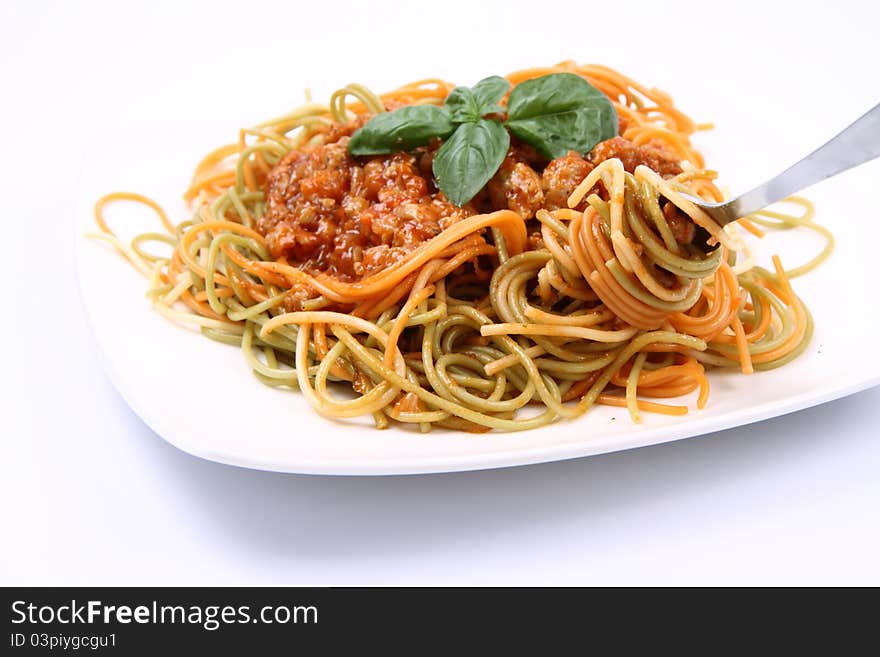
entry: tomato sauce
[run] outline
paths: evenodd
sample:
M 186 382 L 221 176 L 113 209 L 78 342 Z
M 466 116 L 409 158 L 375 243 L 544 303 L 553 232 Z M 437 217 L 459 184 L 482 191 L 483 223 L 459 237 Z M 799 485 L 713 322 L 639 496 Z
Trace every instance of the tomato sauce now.
M 411 151 L 355 159 L 347 151 L 349 137 L 366 119 L 348 124 L 334 127 L 324 136 L 324 143 L 291 151 L 271 170 L 266 184 L 267 212 L 257 222 L 257 230 L 266 237 L 272 257 L 282 257 L 312 273 L 324 273 L 344 281 L 356 281 L 389 267 L 457 221 L 478 213 L 510 208 L 529 221 L 541 207 L 551 210 L 566 207 L 567 198 L 594 166 L 608 157 L 619 157 L 628 171 L 643 163 L 665 176 L 681 172 L 679 165 L 651 146 L 638 146 L 619 136 L 599 144 L 586 159 L 573 151 L 548 163 L 531 149 L 515 142 L 495 176 L 472 201 L 460 208 L 449 201 L 436 186 L 431 171 L 433 156 L 440 145 L 439 141 Z M 676 230 L 683 238 L 688 231 Z

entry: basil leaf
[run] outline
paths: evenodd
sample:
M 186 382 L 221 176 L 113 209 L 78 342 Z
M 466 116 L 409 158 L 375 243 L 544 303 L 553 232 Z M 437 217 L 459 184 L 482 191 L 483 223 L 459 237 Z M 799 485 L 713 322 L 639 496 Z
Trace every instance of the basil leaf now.
M 514 88 L 509 98 L 507 126 L 516 137 L 534 147 L 545 156 L 551 159 L 563 156 L 571 149 L 585 155 L 599 142 L 616 136 L 618 127 L 616 111 L 610 101 L 604 94 L 578 75 L 567 73 L 558 73 L 526 81 Z
M 500 101 L 511 86 L 510 82 L 503 78 L 498 76 L 491 76 L 480 81 L 473 88 L 473 94 L 479 109 L 479 115 L 482 116 L 491 113 L 504 111 L 504 108 L 497 104 Z
M 511 86 L 507 80 L 498 76 L 492 76 L 477 83 L 473 88 L 461 87 L 455 87 L 446 99 L 445 106 L 449 109 L 452 120 L 457 123 L 472 122 L 478 121 L 484 115 L 496 112 L 501 112 L 505 109 L 497 104 Z
M 466 87 L 455 87 L 449 94 L 445 102 L 445 106 L 449 111 L 451 119 L 454 123 L 474 122 L 480 119 L 480 115 L 479 106 L 472 90 Z
M 355 156 L 384 154 L 400 151 L 405 151 L 425 144 L 435 137 L 446 138 L 455 128 L 446 109 L 432 105 L 404 106 L 392 112 L 378 113 L 352 135 L 348 145 L 349 152 Z
M 509 147 L 510 137 L 503 125 L 495 120 L 480 119 L 475 122 L 461 124 L 437 152 L 433 160 L 433 171 L 439 187 L 450 201 L 459 206 L 463 205 L 469 201 L 481 190 L 497 171 L 506 156 Z

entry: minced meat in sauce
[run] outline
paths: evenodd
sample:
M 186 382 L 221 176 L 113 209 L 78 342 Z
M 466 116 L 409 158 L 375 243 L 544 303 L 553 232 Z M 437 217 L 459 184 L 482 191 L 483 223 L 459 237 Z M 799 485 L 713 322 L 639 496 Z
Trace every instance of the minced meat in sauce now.
M 590 159 L 594 166 L 608 159 L 617 158 L 621 160 L 625 170 L 631 173 L 640 165 L 645 165 L 664 177 L 673 176 L 682 172 L 679 163 L 667 157 L 663 151 L 656 147 L 648 145 L 638 145 L 622 137 L 618 136 L 597 144 L 590 154 Z
M 327 143 L 288 153 L 272 170 L 267 181 L 267 213 L 258 221 L 258 230 L 266 237 L 273 257 L 284 256 L 309 271 L 323 272 L 343 280 L 355 280 L 388 267 L 425 241 L 435 236 L 451 224 L 475 212 L 470 206 L 459 208 L 448 201 L 434 186 L 427 149 L 356 160 L 347 151 L 349 136 L 357 125 L 338 127 L 328 135 Z
M 553 210 L 568 207 L 567 200 L 577 187 L 589 174 L 593 170 L 593 165 L 574 151 L 570 151 L 565 156 L 552 160 L 544 169 L 542 176 L 542 187 L 544 191 L 546 209 Z
M 531 166 L 515 144 L 510 150 L 496 173 L 486 186 L 491 204 L 491 210 L 504 209 L 510 209 L 519 214 L 526 219 L 533 217 L 537 211 L 544 206 L 544 194 L 540 175 Z
M 436 186 L 430 168 L 440 141 L 411 151 L 379 156 L 354 158 L 346 150 L 350 136 L 366 119 L 332 128 L 325 136 L 324 143 L 289 152 L 271 171 L 266 184 L 267 212 L 258 220 L 257 229 L 266 237 L 272 257 L 282 257 L 312 273 L 322 272 L 344 281 L 355 281 L 387 268 L 455 222 L 477 213 L 510 208 L 528 220 L 542 207 L 550 210 L 567 207 L 567 198 L 597 164 L 612 157 L 619 157 L 629 172 L 642 163 L 667 177 L 681 172 L 680 166 L 657 148 L 647 145 L 639 146 L 619 136 L 601 143 L 585 158 L 573 151 L 548 163 L 527 146 L 514 142 L 498 172 L 475 199 L 461 208 L 451 203 Z M 692 223 L 670 212 L 668 216 L 676 237 L 686 241 L 693 238 Z

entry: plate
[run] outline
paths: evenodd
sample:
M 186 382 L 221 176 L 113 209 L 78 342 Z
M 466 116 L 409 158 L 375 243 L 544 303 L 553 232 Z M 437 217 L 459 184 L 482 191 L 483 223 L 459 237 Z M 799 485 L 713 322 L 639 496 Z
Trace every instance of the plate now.
M 179 197 L 198 158 L 213 147 L 236 138 L 238 125 L 223 121 L 130 119 L 120 137 L 97 139 L 84 164 L 75 230 L 78 268 L 82 297 L 106 371 L 128 404 L 159 436 L 192 455 L 228 464 L 282 472 L 349 475 L 409 474 L 494 468 L 581 457 L 686 438 L 766 419 L 815 405 L 880 384 L 880 350 L 867 348 L 880 321 L 880 307 L 868 268 L 875 256 L 863 233 L 872 204 L 870 192 L 880 170 L 875 162 L 818 185 L 806 193 L 818 207 L 818 221 L 834 229 L 838 244 L 833 257 L 818 270 L 793 282 L 815 316 L 816 332 L 807 352 L 786 367 L 749 376 L 718 371 L 710 373 L 711 395 L 707 408 L 696 411 L 693 395 L 683 398 L 692 411 L 682 418 L 645 414 L 643 424 L 632 424 L 625 409 L 597 407 L 584 416 L 527 432 L 478 435 L 437 430 L 427 435 L 397 427 L 378 432 L 365 421 L 337 421 L 318 416 L 300 394 L 267 388 L 255 379 L 238 349 L 208 340 L 195 331 L 173 324 L 152 311 L 144 293 L 147 282 L 112 250 L 83 236 L 94 228 L 91 211 L 95 200 L 106 191 L 127 190 L 143 192 L 161 202 L 176 221 L 186 214 Z M 766 157 L 756 166 L 753 154 L 744 152 L 737 136 L 742 130 L 769 152 L 790 158 L 775 160 L 775 171 L 821 142 L 808 126 L 786 125 L 802 145 L 781 142 L 774 123 L 737 114 L 737 105 L 720 99 L 715 105 L 704 101 L 702 105 L 728 109 L 716 118 L 717 132 L 697 137 L 697 144 L 734 190 L 774 173 L 773 158 Z M 822 244 L 811 234 L 778 233 L 756 244 L 761 262 L 777 251 L 789 266 L 807 260 Z M 157 226 L 148 211 L 134 206 L 117 205 L 108 210 L 108 219 L 124 236 Z

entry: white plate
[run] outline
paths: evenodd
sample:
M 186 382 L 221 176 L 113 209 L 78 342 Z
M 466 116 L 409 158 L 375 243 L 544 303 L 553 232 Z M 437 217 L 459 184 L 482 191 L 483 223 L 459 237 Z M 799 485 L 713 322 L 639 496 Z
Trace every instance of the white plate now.
M 475 435 L 438 430 L 427 435 L 398 428 L 378 432 L 366 422 L 334 421 L 318 416 L 298 393 L 270 389 L 255 380 L 238 349 L 213 342 L 154 313 L 144 296 L 145 280 L 108 247 L 82 238 L 93 227 L 91 209 L 95 199 L 108 190 L 129 189 L 156 197 L 178 221 L 184 210 L 179 198 L 199 155 L 237 135 L 237 125 L 181 121 L 145 121 L 127 125 L 121 136 L 101 140 L 84 167 L 76 228 L 79 273 L 83 298 L 109 376 L 128 403 L 153 430 L 178 448 L 206 459 L 258 469 L 315 474 L 400 474 L 466 470 L 528 464 L 604 453 L 695 436 L 780 415 L 838 398 L 880 383 L 880 351 L 869 346 L 880 323 L 874 278 L 866 275 L 873 253 L 863 233 L 876 205 L 870 193 L 880 170 L 876 162 L 815 187 L 808 195 L 818 204 L 819 221 L 833 227 L 837 238 L 836 254 L 819 270 L 794 282 L 795 290 L 807 301 L 816 321 L 816 333 L 806 353 L 784 368 L 747 377 L 734 373 L 711 372 L 711 398 L 705 410 L 695 410 L 693 395 L 684 399 L 693 409 L 684 417 L 644 414 L 644 424 L 632 424 L 625 409 L 598 407 L 582 417 L 524 433 Z M 762 145 L 762 154 L 800 155 L 821 141 L 806 127 L 787 123 L 787 133 L 802 135 L 801 146 L 781 145 L 779 124 L 738 114 L 737 106 L 722 99 L 714 107 L 728 110 L 715 115 L 718 133 L 699 137 L 698 143 L 734 189 L 756 182 L 788 162 L 739 148 L 744 140 Z M 758 246 L 764 262 L 777 250 L 789 265 L 806 260 L 821 243 L 817 237 L 787 234 L 774 235 Z M 135 233 L 153 226 L 148 212 L 122 205 L 107 213 L 115 227 Z

